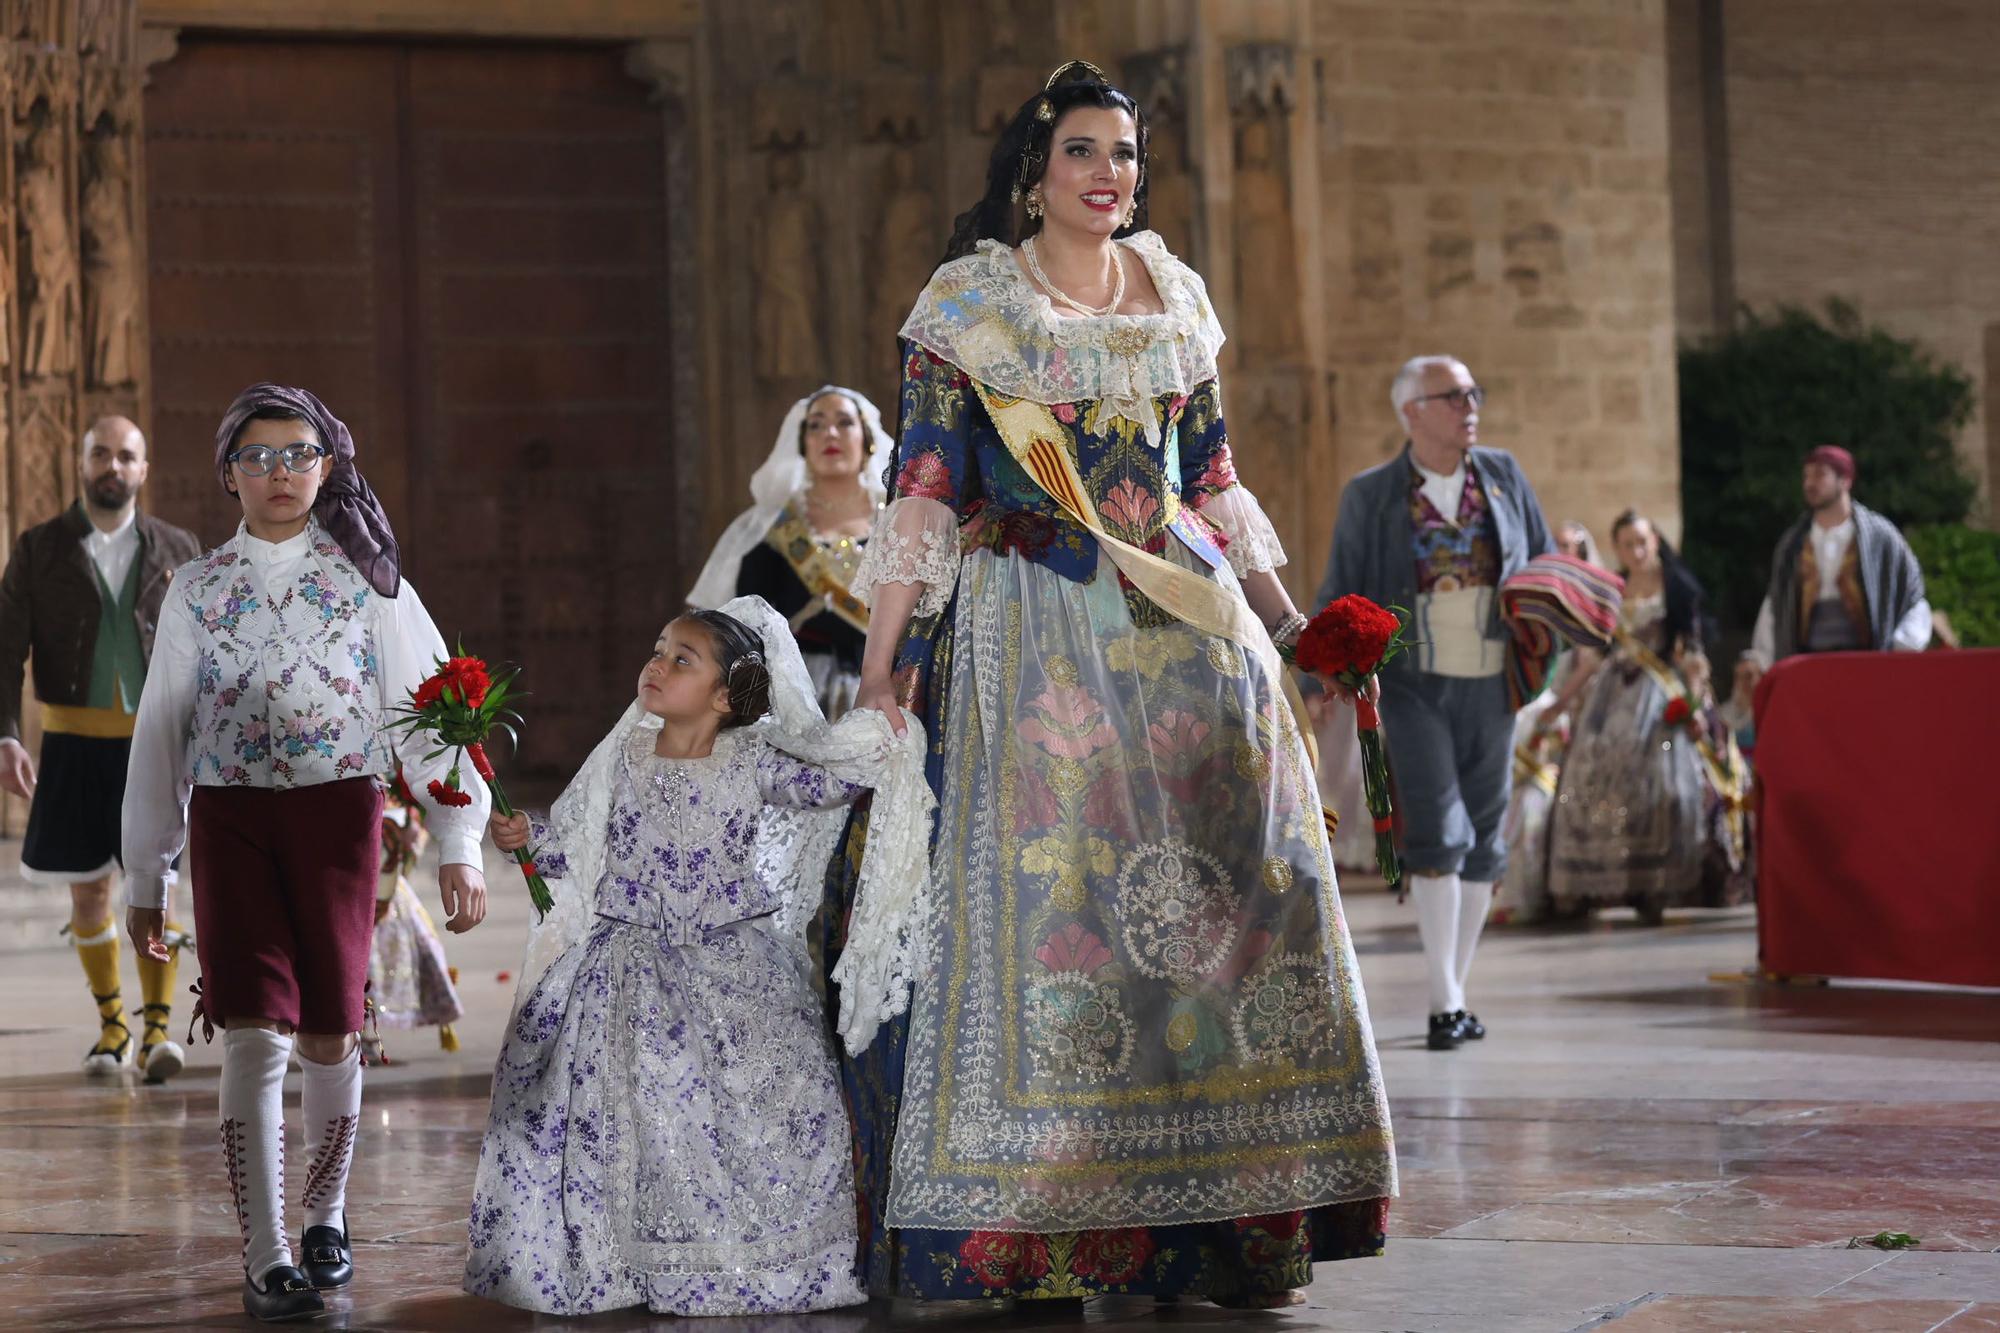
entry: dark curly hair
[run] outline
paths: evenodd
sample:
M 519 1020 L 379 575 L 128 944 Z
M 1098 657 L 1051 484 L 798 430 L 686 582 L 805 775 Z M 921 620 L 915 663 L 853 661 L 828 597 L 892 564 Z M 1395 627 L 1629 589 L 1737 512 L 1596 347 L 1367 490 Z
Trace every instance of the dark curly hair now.
M 1003 130 L 990 156 L 985 196 L 956 218 L 943 263 L 971 254 L 982 239 L 994 239 L 1013 246 L 1041 230 L 1041 221 L 1028 217 L 1022 202 L 1046 172 L 1054 130 L 1066 112 L 1079 106 L 1124 110 L 1133 117 L 1137 132 L 1139 179 L 1134 193 L 1131 220 L 1114 234 L 1124 237 L 1148 226 L 1148 126 L 1136 99 L 1110 84 L 1094 66 L 1075 60 L 1057 71 L 1048 87 L 1024 102 Z
M 685 612 L 676 620 L 700 625 L 708 635 L 732 711 L 724 727 L 742 726 L 756 721 L 769 711 L 771 681 L 761 636 L 732 617 L 715 610 L 698 609 Z

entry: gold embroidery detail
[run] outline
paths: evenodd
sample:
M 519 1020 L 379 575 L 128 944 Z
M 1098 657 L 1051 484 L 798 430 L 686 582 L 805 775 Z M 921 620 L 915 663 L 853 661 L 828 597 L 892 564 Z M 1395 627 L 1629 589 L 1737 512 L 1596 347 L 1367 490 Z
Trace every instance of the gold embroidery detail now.
M 1237 743 L 1233 756 L 1236 772 L 1245 779 L 1261 785 L 1269 779 L 1271 768 L 1270 756 L 1246 741 Z
M 1209 662 L 1217 672 L 1227 677 L 1238 678 L 1244 673 L 1240 652 L 1229 641 L 1216 637 L 1211 637 L 1207 640 L 1206 649 Z

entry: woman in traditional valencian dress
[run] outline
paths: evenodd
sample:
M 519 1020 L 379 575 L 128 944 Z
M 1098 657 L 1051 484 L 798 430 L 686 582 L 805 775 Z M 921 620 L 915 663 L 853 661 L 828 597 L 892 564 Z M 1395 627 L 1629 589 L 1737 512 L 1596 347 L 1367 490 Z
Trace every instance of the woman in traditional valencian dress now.
M 1582 661 L 1577 651 L 1564 649 L 1550 674 L 1547 687 L 1517 712 L 1514 733 L 1514 779 L 1504 826 L 1508 850 L 1506 871 L 1496 887 L 1491 924 L 1528 924 L 1548 916 L 1548 827 L 1570 729 L 1568 712 L 1555 707 L 1558 697 L 1571 698 L 1564 688 Z M 1556 530 L 1557 551 L 1602 567 L 1594 538 L 1584 524 L 1570 519 Z
M 739 595 L 761 596 L 788 619 L 818 689 L 818 702 L 828 720 L 837 720 L 854 702 L 867 626 L 867 608 L 852 595 L 851 582 L 884 499 L 882 474 L 894 446 L 873 403 L 854 390 L 828 385 L 795 403 L 785 417 L 770 454 L 750 480 L 754 505 L 735 518 L 720 538 L 687 602 L 697 608 L 716 609 Z
M 1742 811 L 1743 770 L 1733 738 L 1714 710 L 1702 641 L 1702 589 L 1647 517 L 1629 509 L 1614 522 L 1611 535 L 1625 585 L 1618 640 L 1608 656 L 1578 651 L 1579 663 L 1548 711 L 1573 719 L 1550 824 L 1548 893 L 1555 916 L 1577 916 L 1599 907 L 1631 905 L 1647 923 L 1657 923 L 1666 907 L 1727 905 L 1748 898 Z
M 941 801 L 929 925 L 920 943 L 912 1011 L 843 1068 L 857 1130 L 865 1273 L 874 1294 L 936 1299 L 1140 1293 L 1259 1306 L 1292 1304 L 1315 1262 L 1378 1253 L 1396 1180 L 1387 1107 L 1309 761 L 1275 648 L 1304 626 L 1273 571 L 1285 557 L 1257 502 L 1235 477 L 1215 373 L 1221 332 L 1201 280 L 1144 227 L 1145 124 L 1133 100 L 1075 62 L 1020 108 L 993 153 L 985 198 L 960 218 L 947 255 L 904 325 L 901 419 L 892 498 L 856 583 L 874 605 L 858 707 L 911 706 L 931 735 L 929 774 Z

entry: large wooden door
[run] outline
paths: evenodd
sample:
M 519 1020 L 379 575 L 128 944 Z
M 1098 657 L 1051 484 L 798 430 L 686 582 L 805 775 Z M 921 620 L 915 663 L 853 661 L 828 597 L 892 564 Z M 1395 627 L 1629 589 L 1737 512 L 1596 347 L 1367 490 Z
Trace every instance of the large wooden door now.
M 392 513 L 411 578 L 450 642 L 523 669 L 529 725 L 515 772 L 545 783 L 570 773 L 627 701 L 644 654 L 692 573 L 675 568 L 665 167 L 662 119 L 611 49 L 188 40 L 147 91 L 155 396 L 155 500 L 161 512 L 219 541 L 235 520 L 212 475 L 213 429 L 230 396 L 261 377 L 311 386 L 354 428 L 362 467 Z

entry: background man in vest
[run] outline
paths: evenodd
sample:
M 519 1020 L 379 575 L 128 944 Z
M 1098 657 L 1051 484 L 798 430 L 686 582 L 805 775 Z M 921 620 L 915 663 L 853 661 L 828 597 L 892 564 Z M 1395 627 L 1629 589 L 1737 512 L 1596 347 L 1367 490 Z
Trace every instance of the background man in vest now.
M 1929 646 L 1933 622 L 1919 562 L 1893 522 L 1851 499 L 1857 465 L 1847 449 L 1825 444 L 1810 452 L 1803 468 L 1803 493 L 1809 512 L 1788 529 L 1777 545 L 1767 594 L 1754 629 L 1752 650 L 1765 667 L 1784 657 L 1807 652 L 1874 650 L 1922 651 Z
M 1456 358 L 1427 355 L 1407 362 L 1392 383 L 1391 399 L 1410 441 L 1397 456 L 1355 477 L 1343 494 L 1326 575 L 1316 604 L 1354 593 L 1410 612 L 1409 637 L 1420 645 L 1383 670 L 1380 712 L 1400 807 L 1403 858 L 1418 916 L 1429 980 L 1429 1048 L 1447 1051 L 1486 1033 L 1464 999 L 1470 964 L 1507 856 L 1501 827 L 1511 787 L 1513 714 L 1505 672 L 1512 639 L 1499 615 L 1498 584 L 1554 545 L 1537 498 L 1510 453 L 1476 446 L 1479 409 L 1486 395 Z
M 200 552 L 194 535 L 137 511 L 136 500 L 148 473 L 147 443 L 135 423 L 118 415 L 99 419 L 83 437 L 80 458 L 81 498 L 67 512 L 20 535 L 0 583 L 0 786 L 33 802 L 21 859 L 24 876 L 32 882 L 70 885 L 72 909 L 69 931 L 98 1011 L 101 1034 L 84 1059 L 87 1073 L 113 1073 L 132 1060 L 133 1044 L 120 987 L 118 935 L 111 904 L 111 883 L 120 866 L 120 818 L 130 742 L 161 607 L 172 571 Z M 137 1059 L 150 1082 L 171 1077 L 184 1064 L 182 1049 L 167 1036 L 180 936 L 175 927 L 167 961 L 139 961 L 144 1031 Z M 19 738 L 24 662 L 33 653 L 35 693 L 44 708 L 40 774 Z

